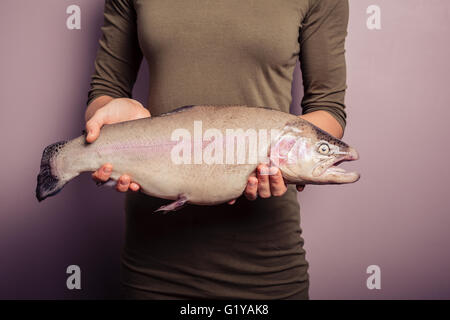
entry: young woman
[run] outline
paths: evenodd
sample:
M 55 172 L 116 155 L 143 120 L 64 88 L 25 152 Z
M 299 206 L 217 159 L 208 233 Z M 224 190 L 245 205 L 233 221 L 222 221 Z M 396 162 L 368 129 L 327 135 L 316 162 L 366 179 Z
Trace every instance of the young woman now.
M 283 1 L 259 0 L 246 1 L 234 0 L 106 0 L 102 32 L 89 94 L 86 115 L 87 142 L 92 142 L 98 137 L 101 125 L 162 114 L 180 106 L 201 104 L 267 106 L 289 113 L 293 72 L 298 58 L 301 65 L 304 89 L 302 104 L 302 117 L 335 136 L 341 138 L 346 122 L 344 99 L 346 87 L 345 41 L 348 21 L 348 0 L 287 0 Z M 254 176 L 250 177 L 243 197 L 224 205 L 211 207 L 189 206 L 173 214 L 151 214 L 155 209 L 168 202 L 136 192 L 128 192 L 126 196 L 126 238 L 122 256 L 122 281 L 127 297 L 149 299 L 186 299 L 209 298 L 252 299 L 308 299 L 309 277 L 300 225 L 299 206 L 295 187 L 286 187 L 278 169 L 267 175 L 261 174 L 266 168 L 261 164 Z M 150 78 L 147 107 L 130 97 L 143 56 L 148 60 Z M 118 180 L 117 191 L 139 191 L 139 185 L 125 175 Z M 112 169 L 111 164 L 106 164 L 93 174 L 94 179 L 104 181 L 108 179 Z

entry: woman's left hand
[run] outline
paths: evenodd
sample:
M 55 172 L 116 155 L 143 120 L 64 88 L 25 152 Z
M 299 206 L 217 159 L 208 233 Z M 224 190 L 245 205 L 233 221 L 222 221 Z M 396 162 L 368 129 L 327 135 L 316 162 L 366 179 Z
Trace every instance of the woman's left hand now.
M 287 190 L 287 186 L 278 167 L 269 167 L 265 164 L 260 164 L 257 168 L 256 173 L 252 174 L 248 179 L 247 186 L 244 192 L 245 197 L 249 200 L 255 200 L 258 196 L 258 195 L 262 198 L 268 198 L 272 196 L 282 196 Z M 297 185 L 297 190 L 300 191 L 304 190 L 304 185 Z M 229 204 L 233 204 L 237 201 L 235 199 L 228 202 Z

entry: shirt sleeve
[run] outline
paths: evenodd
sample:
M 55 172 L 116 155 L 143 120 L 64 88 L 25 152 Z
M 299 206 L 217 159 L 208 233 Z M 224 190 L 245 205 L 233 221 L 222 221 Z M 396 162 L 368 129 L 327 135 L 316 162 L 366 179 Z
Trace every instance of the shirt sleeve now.
M 103 95 L 108 95 L 115 98 L 124 97 L 132 98 L 132 89 L 136 80 L 139 69 L 143 56 L 138 43 L 136 15 L 132 0 L 106 0 L 104 10 L 104 23 L 101 29 L 102 35 L 99 41 L 99 46 L 94 66 L 94 72 L 91 78 L 90 89 L 88 93 L 87 105 L 97 97 Z
M 303 114 L 319 110 L 324 110 L 330 113 L 345 130 L 346 122 L 346 114 L 344 102 L 346 87 L 345 37 L 346 39 L 349 14 L 348 0 L 317 0 L 313 2 L 303 21 L 299 34 L 300 52 L 299 56 L 304 88 L 304 96 L 301 103 Z

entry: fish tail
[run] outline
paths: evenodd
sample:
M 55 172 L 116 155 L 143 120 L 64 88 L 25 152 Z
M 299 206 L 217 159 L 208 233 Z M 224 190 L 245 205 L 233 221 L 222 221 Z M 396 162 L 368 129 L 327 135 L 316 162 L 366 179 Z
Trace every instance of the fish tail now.
M 65 181 L 56 175 L 53 166 L 55 165 L 55 161 L 53 161 L 67 142 L 68 141 L 62 141 L 55 143 L 48 146 L 44 149 L 41 161 L 40 171 L 37 177 L 36 198 L 41 201 L 50 196 L 54 195 L 60 191 L 68 181 L 66 179 Z

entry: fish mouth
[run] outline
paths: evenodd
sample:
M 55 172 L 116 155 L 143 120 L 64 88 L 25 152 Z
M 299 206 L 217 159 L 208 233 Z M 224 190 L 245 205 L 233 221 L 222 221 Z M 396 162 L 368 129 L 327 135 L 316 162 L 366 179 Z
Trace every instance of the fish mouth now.
M 334 183 L 338 184 L 351 183 L 358 181 L 360 178 L 360 174 L 356 172 L 348 172 L 344 169 L 337 166 L 346 161 L 353 161 L 359 159 L 359 154 L 352 148 L 348 153 L 340 157 L 334 159 L 319 167 L 321 172 L 317 172 L 319 177 L 327 183 Z

